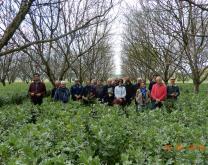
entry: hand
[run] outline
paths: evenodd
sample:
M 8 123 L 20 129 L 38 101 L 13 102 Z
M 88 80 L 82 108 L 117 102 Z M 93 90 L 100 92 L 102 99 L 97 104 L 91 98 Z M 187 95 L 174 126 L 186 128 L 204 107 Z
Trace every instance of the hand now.
M 36 94 L 34 93 L 30 93 L 31 96 L 34 96 Z
M 41 97 L 41 93 L 39 93 L 35 95 L 39 97 L 40 95 Z

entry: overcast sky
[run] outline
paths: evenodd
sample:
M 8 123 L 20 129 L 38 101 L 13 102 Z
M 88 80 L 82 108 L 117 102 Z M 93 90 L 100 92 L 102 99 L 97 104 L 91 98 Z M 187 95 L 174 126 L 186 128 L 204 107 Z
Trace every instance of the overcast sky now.
M 115 70 L 114 72 L 117 74 L 120 74 L 121 72 L 121 59 L 122 41 L 123 27 L 124 19 L 124 15 L 127 11 L 128 13 L 128 6 L 136 6 L 138 2 L 138 0 L 123 0 L 123 1 L 120 6 L 117 6 L 112 14 L 115 15 L 117 12 L 118 16 L 113 25 L 112 30 L 113 38 L 112 38 L 114 58 Z

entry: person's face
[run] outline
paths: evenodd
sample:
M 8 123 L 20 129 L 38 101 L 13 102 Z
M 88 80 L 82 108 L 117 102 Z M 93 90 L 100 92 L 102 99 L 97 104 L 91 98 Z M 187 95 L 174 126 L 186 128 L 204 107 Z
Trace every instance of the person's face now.
M 76 79 L 75 84 L 78 85 L 79 83 L 78 79 L 77 81 Z
M 90 81 L 86 81 L 86 85 L 90 85 Z
M 175 79 L 171 79 L 170 82 L 171 84 L 175 84 Z
M 101 85 L 102 83 L 99 79 L 97 82 L 98 85 Z
M 124 83 L 122 81 L 119 81 L 119 86 L 120 86 Z
M 60 82 L 56 81 L 55 84 L 56 87 L 59 87 L 60 86 Z
M 60 86 L 61 88 L 65 88 L 66 86 L 66 84 L 61 84 Z
M 156 80 L 157 76 L 153 76 L 153 80 L 157 81 Z
M 111 85 L 111 80 L 108 80 L 107 83 L 109 85 Z
M 157 77 L 156 80 L 157 84 L 162 84 L 162 79 L 159 77 Z
M 145 83 L 141 83 L 141 88 L 145 88 L 145 86 L 146 88 Z
M 38 75 L 34 75 L 33 81 L 34 80 L 35 81 L 39 81 L 40 80 L 40 76 Z

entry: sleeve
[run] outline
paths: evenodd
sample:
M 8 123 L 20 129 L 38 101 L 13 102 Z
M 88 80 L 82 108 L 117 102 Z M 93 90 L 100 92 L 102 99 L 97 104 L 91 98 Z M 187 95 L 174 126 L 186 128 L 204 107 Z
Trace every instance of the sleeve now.
M 166 99 L 167 95 L 167 87 L 165 85 L 162 92 L 163 93 L 159 99 L 160 101 L 164 101 Z
M 32 92 L 32 84 L 30 84 L 28 91 L 28 93 Z
M 44 83 L 42 83 L 42 90 L 41 94 L 43 97 L 46 93 L 46 87 Z
M 119 98 L 118 89 L 119 88 L 115 87 L 114 92 L 116 98 Z
M 151 98 L 154 100 L 156 100 L 155 91 L 155 85 L 153 85 L 151 92 Z
M 71 95 L 75 94 L 74 93 L 73 86 L 71 86 L 70 91 Z
M 171 93 L 170 88 L 171 87 L 167 86 L 167 96 L 171 96 Z
M 59 96 L 59 89 L 56 89 L 54 96 L 53 100 L 54 98 L 54 100 L 58 100 Z
M 126 96 L 126 88 L 124 86 L 122 90 L 124 91 L 122 92 L 123 94 L 122 98 L 125 98 Z

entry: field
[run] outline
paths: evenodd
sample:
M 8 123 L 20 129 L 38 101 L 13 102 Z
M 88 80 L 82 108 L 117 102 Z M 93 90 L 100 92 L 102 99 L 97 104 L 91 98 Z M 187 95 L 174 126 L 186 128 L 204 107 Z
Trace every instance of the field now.
M 136 113 L 134 105 L 127 107 L 128 116 L 118 107 L 110 107 L 103 105 L 97 104 L 90 107 L 85 107 L 79 103 L 70 101 L 64 110 L 61 104 L 52 102 L 50 98 L 45 98 L 43 106 L 37 107 L 32 106 L 28 99 L 26 99 L 27 91 L 27 85 L 20 83 L 5 87 L 0 87 L 1 92 L 0 95 L 3 104 L 0 108 L 0 164 L 11 165 L 21 164 L 22 165 L 34 165 L 38 164 L 45 165 L 84 164 L 88 165 L 109 164 L 122 164 L 126 165 L 135 164 L 162 164 L 175 164 L 179 165 L 202 164 L 208 164 L 208 107 L 207 84 L 202 84 L 200 95 L 194 95 L 192 91 L 192 84 L 180 85 L 182 94 L 178 102 L 177 110 L 170 112 L 165 109 L 152 111 L 148 110 L 144 112 Z M 19 103 L 18 101 L 19 93 L 24 96 Z M 49 83 L 47 88 L 50 89 Z

